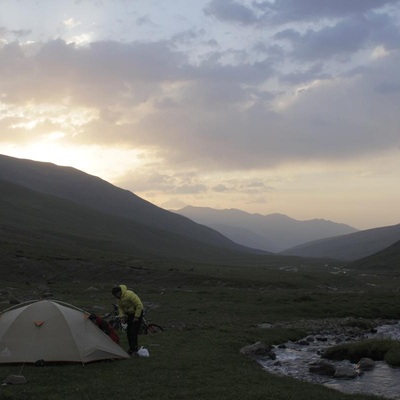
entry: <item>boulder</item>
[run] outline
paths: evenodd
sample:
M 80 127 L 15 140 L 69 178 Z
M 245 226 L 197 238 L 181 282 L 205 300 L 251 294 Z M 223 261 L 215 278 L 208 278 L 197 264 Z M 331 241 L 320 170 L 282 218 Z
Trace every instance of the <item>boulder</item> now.
M 257 357 L 267 357 L 272 359 L 276 359 L 276 354 L 272 351 L 270 347 L 265 345 L 260 342 L 253 343 L 255 344 L 245 346 L 240 349 L 240 353 L 245 355 Z
M 334 378 L 339 379 L 352 379 L 357 377 L 358 376 L 358 372 L 351 366 L 339 366 L 336 370 L 334 376 Z
M 360 371 L 366 371 L 371 370 L 373 369 L 375 365 L 375 361 L 369 358 L 362 358 L 357 364 L 356 368 Z
M 297 340 L 296 344 L 304 346 L 308 346 L 310 345 L 310 341 L 309 343 L 306 339 L 302 339 L 298 341 Z
M 336 369 L 334 365 L 326 361 L 322 360 L 314 362 L 309 365 L 309 372 L 312 373 L 320 375 L 332 376 L 332 378 L 335 374 Z

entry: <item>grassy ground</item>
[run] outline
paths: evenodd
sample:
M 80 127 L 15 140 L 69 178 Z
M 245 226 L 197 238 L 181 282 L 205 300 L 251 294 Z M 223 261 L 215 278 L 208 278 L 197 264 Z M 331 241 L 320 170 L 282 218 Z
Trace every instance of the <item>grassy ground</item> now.
M 358 317 L 367 318 L 400 318 L 397 289 L 399 277 L 393 273 L 389 276 L 345 271 L 333 267 L 295 266 L 268 268 L 262 266 L 247 268 L 180 264 L 174 267 L 155 263 L 142 269 L 123 267 L 112 278 L 66 281 L 57 280 L 34 283 L 24 282 L 3 282 L 2 287 L 18 298 L 29 292 L 33 298 L 40 295 L 40 285 L 46 285 L 55 299 L 68 302 L 89 311 L 95 306 L 110 310 L 113 302 L 110 290 L 115 283 L 125 283 L 136 291 L 152 308 L 148 315 L 151 320 L 164 326 L 165 333 L 140 337 L 139 343 L 150 350 L 150 358 L 137 358 L 121 361 L 93 363 L 85 365 L 70 365 L 35 367 L 30 365 L 20 366 L 0 365 L 0 379 L 20 373 L 26 377 L 27 385 L 0 386 L 0 399 L 38 399 L 43 400 L 131 398 L 146 399 L 229 399 L 320 400 L 343 399 L 364 400 L 376 397 L 363 395 L 346 395 L 324 387 L 268 374 L 255 361 L 239 353 L 240 347 L 260 341 L 270 345 L 304 337 L 305 331 L 281 328 L 261 329 L 258 325 L 265 322 L 292 321 L 303 319 Z M 126 348 L 126 337 L 121 333 L 122 346 Z

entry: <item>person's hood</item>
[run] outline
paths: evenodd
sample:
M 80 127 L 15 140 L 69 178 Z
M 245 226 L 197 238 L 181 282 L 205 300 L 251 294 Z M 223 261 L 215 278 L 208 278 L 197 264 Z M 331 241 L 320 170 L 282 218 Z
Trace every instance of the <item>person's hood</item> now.
M 121 289 L 122 295 L 123 296 L 128 289 L 126 285 L 119 285 Z

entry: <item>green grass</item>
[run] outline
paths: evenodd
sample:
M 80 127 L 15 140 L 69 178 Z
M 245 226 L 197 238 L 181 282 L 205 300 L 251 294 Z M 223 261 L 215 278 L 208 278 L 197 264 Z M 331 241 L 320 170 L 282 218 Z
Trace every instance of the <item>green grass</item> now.
M 97 399 L 124 398 L 128 395 L 142 400 L 153 399 L 250 399 L 299 400 L 342 399 L 367 400 L 375 397 L 364 395 L 346 395 L 325 387 L 267 373 L 254 360 L 239 353 L 240 347 L 260 341 L 266 344 L 276 344 L 305 337 L 307 331 L 296 328 L 275 327 L 271 329 L 262 329 L 257 326 L 264 322 L 293 321 L 309 319 L 354 317 L 347 323 L 355 325 L 367 324 L 369 318 L 399 318 L 400 312 L 397 296 L 397 275 L 384 279 L 380 276 L 348 272 L 347 276 L 333 275 L 329 271 L 308 266 L 295 272 L 288 272 L 277 267 L 250 267 L 246 268 L 180 263 L 173 265 L 156 261 L 140 264 L 115 260 L 111 273 L 100 266 L 80 272 L 86 278 L 80 280 L 73 276 L 69 281 L 62 275 L 36 282 L 3 282 L 3 287 L 7 287 L 17 299 L 30 294 L 34 297 L 40 296 L 40 285 L 46 285 L 55 299 L 67 302 L 91 312 L 94 305 L 110 311 L 114 300 L 109 290 L 116 283 L 125 283 L 136 291 L 144 301 L 153 305 L 148 315 L 149 319 L 164 326 L 166 331 L 158 335 L 140 336 L 139 343 L 149 349 L 151 357 L 80 365 L 64 365 L 40 367 L 25 365 L 21 371 L 28 381 L 26 385 L 4 386 L 0 388 L 0 398 L 17 400 Z M 0 378 L 20 373 L 21 366 L 1 365 Z M 127 348 L 125 335 L 121 333 L 122 346 Z M 68 271 L 73 275 L 78 272 Z
M 347 343 L 332 347 L 326 350 L 324 357 L 325 358 L 333 360 L 342 360 L 346 359 L 356 364 L 362 358 L 366 357 L 376 361 L 380 361 L 385 360 L 389 365 L 396 366 L 400 366 L 400 341 L 388 339 L 369 339 L 367 340 L 363 340 L 352 343 Z
M 94 363 L 83 366 L 79 365 L 48 366 L 44 367 L 25 366 L 21 372 L 28 380 L 26 385 L 2 387 L 1 392 L 1 399 L 49 399 L 53 400 L 78 399 L 96 399 L 136 397 L 142 399 L 233 399 L 298 399 L 303 400 L 322 399 L 367 399 L 373 397 L 345 395 L 323 387 L 267 374 L 252 360 L 238 353 L 238 346 L 242 345 L 240 335 L 228 340 L 225 333 L 217 330 L 210 331 L 199 329 L 195 331 L 167 332 L 158 336 L 146 337 L 140 341 L 150 350 L 150 358 L 137 358 L 123 361 Z M 0 371 L 4 375 L 20 372 L 20 367 L 1 367 Z
M 358 263 L 353 271 L 346 270 L 340 262 L 277 256 L 248 255 L 198 243 L 163 231 L 89 209 L 70 202 L 34 192 L 3 181 L 1 185 L 0 218 L 0 308 L 5 310 L 14 301 L 37 299 L 50 291 L 54 299 L 70 303 L 90 312 L 99 307 L 111 312 L 114 299 L 109 292 L 114 285 L 123 283 L 134 289 L 153 308 L 147 317 L 165 327 L 165 333 L 153 336 L 141 336 L 139 343 L 150 350 L 150 358 L 94 363 L 86 365 L 48 365 L 44 367 L 0 365 L 0 380 L 12 374 L 23 374 L 27 380 L 27 385 L 0 386 L 0 399 L 25 400 L 134 399 L 147 400 L 162 399 L 297 400 L 368 400 L 376 397 L 361 395 L 346 395 L 325 387 L 269 374 L 255 361 L 239 353 L 240 347 L 260 341 L 270 345 L 303 338 L 308 332 L 307 324 L 302 324 L 300 320 L 351 317 L 348 321 L 355 326 L 371 323 L 370 319 L 383 318 L 400 319 L 400 306 L 398 300 L 399 277 L 396 248 L 390 249 L 392 263 L 382 263 L 382 257 L 373 260 L 373 264 Z M 393 346 L 384 355 L 389 362 L 398 359 L 399 348 Z M 270 329 L 261 329 L 258 324 L 282 321 L 293 325 L 278 325 Z M 386 265 L 385 269 L 378 270 L 370 265 Z M 122 345 L 126 348 L 126 337 L 121 335 Z

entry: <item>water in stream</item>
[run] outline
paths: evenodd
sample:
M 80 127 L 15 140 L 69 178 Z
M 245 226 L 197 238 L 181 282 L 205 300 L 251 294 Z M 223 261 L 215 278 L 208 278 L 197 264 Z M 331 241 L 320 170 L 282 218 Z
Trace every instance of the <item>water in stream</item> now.
M 310 363 L 321 360 L 320 354 L 328 347 L 335 345 L 335 337 L 330 337 L 326 342 L 318 341 L 314 341 L 307 345 L 302 345 L 289 342 L 285 344 L 286 348 L 275 348 L 276 360 L 259 360 L 260 364 L 269 372 L 281 375 L 291 376 L 291 377 L 323 385 L 347 393 L 362 393 L 383 396 L 389 399 L 400 399 L 400 368 L 391 367 L 384 362 L 376 362 L 374 368 L 370 371 L 366 371 L 354 379 L 334 379 L 330 377 L 314 374 L 309 372 Z M 377 328 L 377 333 L 370 336 L 376 338 L 390 338 L 400 340 L 400 324 L 383 325 Z M 328 361 L 334 364 L 339 365 L 356 366 L 348 361 L 333 362 Z

